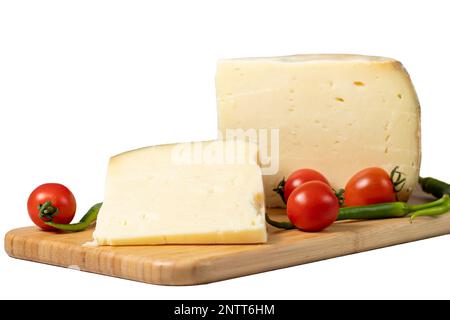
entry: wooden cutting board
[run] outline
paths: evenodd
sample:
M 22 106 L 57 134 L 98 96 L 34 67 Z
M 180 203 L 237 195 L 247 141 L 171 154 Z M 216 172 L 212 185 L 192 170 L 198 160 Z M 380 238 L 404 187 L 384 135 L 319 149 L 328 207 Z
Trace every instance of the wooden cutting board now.
M 295 230 L 278 230 L 269 226 L 269 240 L 267 244 L 255 245 L 162 245 L 158 246 L 90 247 L 82 246 L 87 242 L 92 240 L 92 229 L 77 233 L 66 233 L 44 232 L 35 227 L 20 228 L 8 232 L 5 237 L 5 251 L 12 257 L 65 267 L 76 268 L 80 270 L 154 284 L 169 285 L 190 285 L 208 283 L 321 260 L 393 245 L 442 235 L 450 233 L 450 213 L 437 217 L 420 217 L 411 224 L 408 218 L 403 218 L 368 221 L 342 221 L 336 223 L 324 231 L 317 233 L 306 233 Z M 412 202 L 419 203 L 431 200 L 426 196 L 417 192 L 412 198 Z M 275 218 L 284 219 L 283 211 L 270 212 Z

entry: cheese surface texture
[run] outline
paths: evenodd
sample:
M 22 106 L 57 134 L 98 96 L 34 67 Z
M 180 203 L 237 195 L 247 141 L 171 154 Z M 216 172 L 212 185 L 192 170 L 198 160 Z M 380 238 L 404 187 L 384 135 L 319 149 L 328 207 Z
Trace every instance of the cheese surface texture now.
M 99 214 L 93 240 L 99 245 L 199 244 L 230 243 L 265 243 L 267 239 L 264 217 L 265 212 L 262 177 L 260 167 L 256 164 L 257 147 L 249 143 L 213 141 L 148 147 L 125 153 L 111 158 L 108 169 L 104 202 Z M 228 151 L 241 148 L 242 153 Z
M 381 167 L 389 172 L 396 166 L 405 174 L 406 182 L 399 195 L 399 200 L 407 200 L 418 178 L 420 163 L 420 110 L 417 96 L 409 76 L 399 61 L 387 58 L 352 55 L 299 55 L 273 58 L 251 58 L 222 60 L 218 62 L 216 81 L 219 123 L 222 134 L 231 129 L 279 129 L 278 167 L 276 172 L 263 176 L 266 195 L 266 204 L 271 207 L 283 206 L 281 200 L 272 190 L 280 180 L 299 168 L 312 168 L 324 174 L 335 188 L 343 188 L 352 175 L 364 168 L 375 166 Z

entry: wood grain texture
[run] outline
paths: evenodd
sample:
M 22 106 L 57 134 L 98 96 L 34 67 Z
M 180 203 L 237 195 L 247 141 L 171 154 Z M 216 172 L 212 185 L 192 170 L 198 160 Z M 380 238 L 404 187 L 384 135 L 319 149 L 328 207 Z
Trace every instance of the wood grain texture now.
M 316 261 L 446 234 L 450 233 L 450 213 L 437 217 L 421 217 L 411 224 L 407 218 L 366 221 L 342 221 L 319 233 L 306 233 L 295 230 L 279 230 L 269 227 L 269 240 L 267 244 L 255 245 L 175 245 L 108 247 L 87 247 L 82 245 L 92 239 L 92 229 L 77 233 L 66 233 L 44 232 L 35 227 L 20 228 L 8 232 L 5 237 L 5 250 L 11 257 L 66 267 L 79 268 L 80 270 L 154 284 L 169 285 L 190 285 L 208 283 Z M 413 202 L 423 202 L 425 197 L 416 194 L 413 198 Z M 283 214 L 278 211 L 270 214 L 277 215 Z

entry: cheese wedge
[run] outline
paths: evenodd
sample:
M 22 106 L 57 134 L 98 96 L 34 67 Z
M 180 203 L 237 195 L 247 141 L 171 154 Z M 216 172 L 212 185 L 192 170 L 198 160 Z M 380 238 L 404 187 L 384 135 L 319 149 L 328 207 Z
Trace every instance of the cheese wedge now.
M 110 161 L 107 176 L 104 202 L 99 214 L 94 235 L 95 242 L 99 245 L 191 244 L 260 243 L 266 242 L 267 238 L 264 217 L 265 212 L 262 177 L 260 168 L 257 163 L 257 151 L 255 145 L 240 141 L 213 141 L 148 147 L 114 156 Z
M 420 112 L 418 99 L 410 78 L 401 64 L 397 61 L 387 58 L 351 55 L 299 55 L 273 58 L 251 58 L 224 60 L 218 62 L 216 83 L 220 132 L 226 137 L 226 131 L 238 129 L 249 130 L 263 129 L 278 130 L 279 140 L 276 148 L 270 144 L 276 152 L 266 151 L 272 156 L 267 163 L 261 162 L 264 178 L 267 206 L 272 207 L 282 206 L 280 199 L 272 190 L 280 180 L 299 168 L 311 168 L 322 172 L 335 188 L 343 188 L 351 176 L 361 169 L 374 166 L 382 167 L 389 172 L 397 166 L 405 174 L 406 182 L 399 195 L 399 200 L 407 200 L 418 178 L 421 157 L 420 148 Z M 277 170 L 265 171 L 265 168 L 275 164 Z

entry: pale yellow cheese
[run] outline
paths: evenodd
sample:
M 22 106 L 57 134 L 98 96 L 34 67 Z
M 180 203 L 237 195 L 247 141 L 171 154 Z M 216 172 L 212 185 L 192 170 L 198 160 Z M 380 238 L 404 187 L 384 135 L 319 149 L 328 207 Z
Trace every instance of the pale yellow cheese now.
M 264 217 L 265 211 L 261 171 L 256 161 L 257 149 L 253 144 L 236 141 L 213 141 L 148 147 L 121 154 L 112 158 L 108 169 L 104 202 L 99 214 L 94 235 L 95 242 L 100 245 L 198 244 L 233 243 L 265 243 L 267 239 Z
M 342 188 L 353 174 L 366 167 L 379 166 L 390 172 L 396 165 L 405 174 L 406 184 L 398 196 L 402 201 L 407 199 L 418 178 L 420 163 L 420 112 L 418 99 L 409 76 L 399 61 L 387 58 L 351 55 L 298 55 L 294 56 L 267 58 L 253 58 L 222 60 L 218 62 L 216 81 L 219 122 L 219 126 L 223 134 L 230 129 L 279 129 L 279 152 L 272 154 L 271 162 L 278 163 L 277 170 L 264 175 L 264 183 L 267 204 L 272 207 L 283 205 L 278 197 L 272 190 L 280 180 L 299 168 L 312 168 L 324 173 L 335 188 Z

